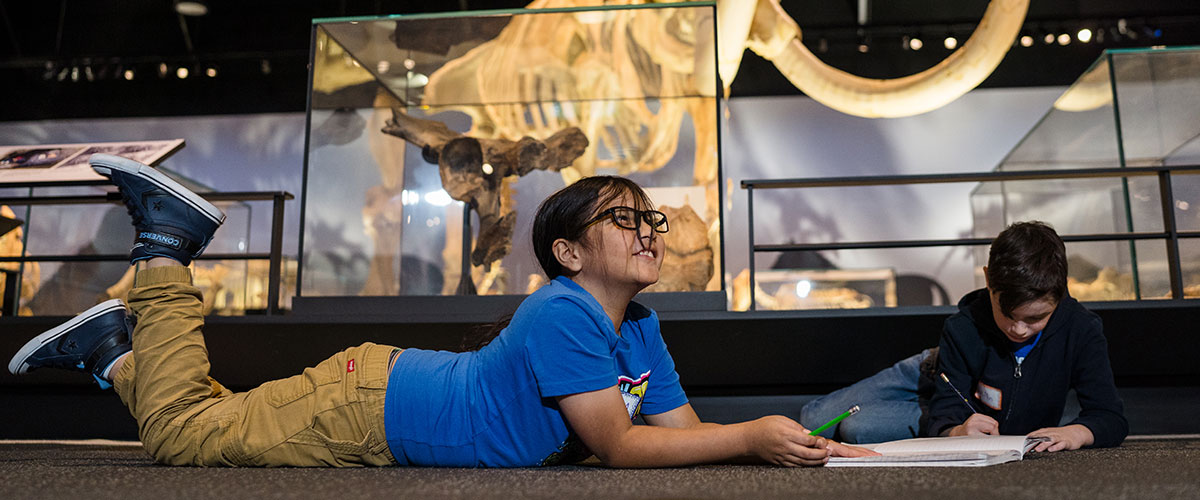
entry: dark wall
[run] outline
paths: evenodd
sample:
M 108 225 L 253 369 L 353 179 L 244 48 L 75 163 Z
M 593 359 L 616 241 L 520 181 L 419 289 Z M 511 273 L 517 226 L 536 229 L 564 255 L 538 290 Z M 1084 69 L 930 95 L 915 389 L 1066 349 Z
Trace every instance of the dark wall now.
M 865 377 L 921 349 L 936 345 L 943 321 L 953 309 L 946 307 L 918 307 L 879 311 L 739 312 L 661 313 L 662 329 L 686 389 L 716 394 L 750 391 L 781 394 L 822 392 Z M 212 317 L 206 326 L 205 335 L 212 359 L 212 375 L 230 387 L 247 388 L 272 379 L 293 375 L 342 349 L 368 341 L 399 346 L 459 350 L 465 333 L 478 321 L 398 322 L 383 315 L 346 318 L 289 315 L 277 317 Z M 1104 321 L 1114 371 L 1119 384 L 1149 386 L 1191 384 L 1200 381 L 1200 339 L 1192 331 L 1200 321 L 1200 303 L 1163 301 L 1157 302 L 1091 304 Z M 6 359 L 28 339 L 62 321 L 61 317 L 0 318 L 0 352 Z M 36 386 L 86 387 L 89 381 L 74 374 L 46 371 L 20 377 L 0 372 L 0 389 Z

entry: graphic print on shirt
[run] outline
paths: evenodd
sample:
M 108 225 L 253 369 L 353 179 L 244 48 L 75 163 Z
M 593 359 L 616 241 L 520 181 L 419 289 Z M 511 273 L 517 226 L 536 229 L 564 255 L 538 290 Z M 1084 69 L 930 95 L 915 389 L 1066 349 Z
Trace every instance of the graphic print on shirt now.
M 649 376 L 651 372 L 647 371 L 639 376 L 636 380 L 626 376 L 618 376 L 618 387 L 624 400 L 627 412 L 631 420 L 635 419 L 640 413 L 640 405 L 645 396 Z
M 618 376 L 618 387 L 623 399 L 629 416 L 632 421 L 640 412 L 640 405 L 645 396 L 650 372 L 646 371 L 636 379 L 626 376 Z M 573 431 L 572 431 L 555 452 L 546 457 L 539 465 L 546 466 L 575 463 L 584 460 L 592 454 Z

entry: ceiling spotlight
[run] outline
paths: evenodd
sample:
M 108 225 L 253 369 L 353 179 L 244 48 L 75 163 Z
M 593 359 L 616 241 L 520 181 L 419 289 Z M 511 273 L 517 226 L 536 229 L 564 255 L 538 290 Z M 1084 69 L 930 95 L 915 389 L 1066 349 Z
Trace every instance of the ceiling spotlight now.
M 947 35 L 944 40 L 944 47 L 948 50 L 954 50 L 958 45 L 958 41 L 953 35 Z
M 377 64 L 376 69 L 378 74 L 383 74 L 387 73 L 390 69 L 390 62 L 387 60 L 380 60 Z
M 185 66 L 180 66 L 176 71 L 177 78 L 182 79 L 186 79 L 189 75 L 189 71 Z
M 96 78 L 91 66 L 85 66 L 83 71 L 87 81 L 94 82 Z
M 54 63 L 50 61 L 46 61 L 44 66 L 45 70 L 43 74 L 43 79 L 47 81 L 53 79 L 55 74 L 55 70 Z
M 135 75 L 134 70 L 132 69 L 127 69 L 123 72 L 123 76 L 126 81 L 130 81 L 134 79 Z
M 1029 35 L 1022 35 L 1020 38 L 1020 45 L 1023 47 L 1031 47 L 1034 42 L 1033 37 Z
M 1084 28 L 1077 31 L 1076 39 L 1082 43 L 1088 43 L 1092 40 L 1093 36 L 1093 32 L 1088 28 Z
M 1052 33 L 1046 33 L 1043 38 L 1043 41 L 1046 45 L 1050 45 L 1054 43 L 1055 39 L 1055 35 Z
M 909 41 L 908 45 L 910 49 L 915 51 L 920 50 L 923 46 L 923 42 L 920 38 L 913 36 Z
M 165 78 L 167 74 L 169 69 L 167 64 L 164 62 L 158 65 L 158 74 L 159 78 Z
M 411 70 L 415 68 L 416 63 L 413 59 L 409 58 L 406 58 L 403 62 L 404 67 L 408 70 Z
M 1057 36 L 1057 41 L 1059 45 L 1064 46 L 1068 45 L 1071 41 L 1071 36 L 1067 33 L 1063 33 Z
M 207 77 L 214 78 L 217 76 L 218 72 L 215 66 L 210 66 L 205 69 L 205 74 Z
M 260 63 L 260 69 L 263 75 L 269 75 L 272 70 L 269 60 L 263 59 Z
M 203 16 L 207 14 L 208 10 L 207 6 L 203 2 L 193 0 L 175 1 L 174 9 L 178 14 L 186 16 Z
M 870 48 L 870 38 L 866 35 L 862 29 L 857 30 L 857 38 L 858 44 L 857 48 L 858 52 L 863 53 L 869 52 Z
M 1132 40 L 1136 40 L 1138 37 L 1138 32 L 1135 30 L 1129 29 L 1129 25 L 1126 19 L 1119 19 L 1117 25 L 1117 29 L 1120 35 L 1122 35 Z
M 819 53 L 827 53 L 829 48 L 828 40 L 822 37 L 818 41 L 817 48 Z

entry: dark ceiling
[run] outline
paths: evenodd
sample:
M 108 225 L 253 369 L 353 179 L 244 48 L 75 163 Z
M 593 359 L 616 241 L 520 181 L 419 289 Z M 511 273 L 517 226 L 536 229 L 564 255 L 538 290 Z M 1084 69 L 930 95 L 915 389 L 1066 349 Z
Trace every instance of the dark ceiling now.
M 315 18 L 523 7 L 528 2 L 499 0 L 412 1 L 207 0 L 207 15 L 187 18 L 176 14 L 173 0 L 0 0 L 0 78 L 7 90 L 0 99 L 0 120 L 275 112 L 304 111 L 311 20 Z M 1106 48 L 1200 44 L 1200 0 L 1032 0 L 1024 28 L 1038 40 L 1031 48 L 1015 47 L 983 87 L 1069 85 Z M 987 0 L 868 0 L 867 24 L 859 26 L 859 0 L 780 0 L 804 31 L 804 42 L 828 64 L 862 76 L 884 78 L 911 74 L 934 65 L 949 53 L 940 40 L 949 32 L 963 38 L 973 29 L 987 6 Z M 733 96 L 800 94 L 767 62 L 748 52 L 731 92 Z M 1074 33 L 1082 27 L 1104 28 L 1105 40 L 1063 45 L 1041 43 L 1044 33 Z M 902 49 L 902 37 L 916 34 L 926 42 L 920 51 Z M 174 78 L 174 67 L 181 63 L 193 68 L 190 78 Z M 219 70 L 216 78 L 195 75 L 211 64 Z M 159 78 L 157 69 L 162 61 L 170 65 L 169 75 Z M 136 71 L 133 81 L 123 79 L 126 68 Z M 1124 33 L 1116 30 L 1124 18 Z

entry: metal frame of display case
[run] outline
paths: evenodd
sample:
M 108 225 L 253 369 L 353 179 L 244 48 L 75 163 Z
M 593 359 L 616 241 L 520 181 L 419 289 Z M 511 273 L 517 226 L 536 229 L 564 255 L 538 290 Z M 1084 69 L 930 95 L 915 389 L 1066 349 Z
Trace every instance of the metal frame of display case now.
M 282 237 L 284 217 L 284 201 L 295 199 L 293 194 L 283 191 L 197 193 L 207 201 L 272 201 L 272 214 L 270 250 L 265 253 L 204 254 L 196 260 L 269 260 L 267 315 L 278 314 L 282 266 Z M 0 205 L 26 206 L 43 205 L 73 205 L 107 203 L 120 203 L 120 196 L 117 192 L 98 195 L 35 196 L 0 197 Z M 27 262 L 95 262 L 126 261 L 129 257 L 125 254 L 99 254 L 95 255 L 61 255 L 0 257 L 0 262 L 18 262 L 23 264 Z M 5 297 L 0 298 L 0 314 L 7 316 L 15 313 L 17 307 L 16 300 L 19 296 L 13 283 L 19 283 L 20 272 L 4 272 L 6 281 Z M 105 183 L 85 181 L 68 183 L 10 183 L 0 184 L 3 188 L 21 188 L 99 185 Z
M 755 253 L 762 252 L 842 250 L 933 247 L 938 246 L 973 246 L 990 244 L 994 238 L 971 238 L 869 241 L 798 244 L 756 244 L 754 237 L 754 222 L 753 201 L 755 189 L 779 189 L 880 186 L 973 182 L 1142 177 L 1156 176 L 1158 180 L 1164 232 L 1148 232 L 1106 233 L 1060 236 L 1064 242 L 1130 241 L 1161 239 L 1167 241 L 1167 258 L 1171 295 L 1171 300 L 1183 300 L 1183 284 L 1179 248 L 1179 238 L 1200 238 L 1200 231 L 1179 231 L 1175 222 L 1171 173 L 1200 172 L 1200 165 L 1150 167 L 1041 170 L 943 174 L 869 176 L 821 178 L 767 179 L 742 180 L 741 186 L 747 193 L 750 299 L 750 310 L 756 310 L 755 291 Z

